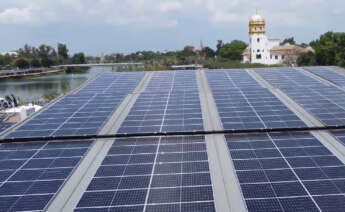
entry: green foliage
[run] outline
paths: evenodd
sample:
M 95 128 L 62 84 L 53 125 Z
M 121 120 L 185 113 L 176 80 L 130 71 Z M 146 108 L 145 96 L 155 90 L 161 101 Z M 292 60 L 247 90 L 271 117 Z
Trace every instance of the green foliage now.
M 315 64 L 312 60 L 311 65 L 332 65 L 333 65 L 345 67 L 345 33 L 340 33 L 328 32 L 322 35 L 321 35 L 319 39 L 311 42 L 310 44 L 313 48 L 315 52 Z M 299 56 L 304 58 L 299 58 L 299 60 L 306 61 L 306 55 Z M 311 55 L 308 56 L 311 57 Z
M 11 65 L 14 59 L 14 56 L 8 55 L 10 54 L 2 55 L 0 53 L 0 66 L 6 66 Z
M 41 62 L 39 62 L 41 61 L 35 58 L 33 59 L 31 59 L 30 62 L 30 66 L 34 68 L 38 68 L 42 66 Z
M 26 44 L 24 47 L 19 49 L 18 52 L 18 58 L 25 58 L 29 59 L 29 61 L 32 67 L 41 67 L 41 66 L 45 67 L 49 67 L 55 64 L 59 64 L 56 52 L 54 48 L 48 45 L 43 44 L 37 48 Z
M 235 68 L 253 68 L 270 67 L 275 67 L 278 65 L 274 66 L 269 66 L 261 64 L 255 64 L 245 63 L 241 63 L 241 61 L 235 60 L 230 60 L 223 58 L 218 58 L 214 59 L 208 59 L 204 61 L 202 63 L 205 68 L 214 69 L 220 69 L 224 68 L 228 69 Z
M 66 44 L 58 43 L 57 48 L 59 58 L 63 61 L 61 62 L 63 62 L 69 58 L 68 51 L 69 51 Z
M 40 57 L 39 56 L 38 53 L 38 49 L 35 47 L 31 46 L 27 44 L 25 44 L 24 47 L 19 49 L 18 52 L 18 57 L 22 57 L 31 59 L 36 58 Z
M 207 58 L 214 58 L 216 56 L 216 52 L 211 48 L 206 46 L 206 48 L 205 46 L 202 50 L 202 54 Z
M 61 95 L 57 92 L 49 92 L 51 93 L 47 93 L 42 96 L 42 98 L 46 100 L 51 101 L 55 99 Z
M 219 54 L 222 58 L 226 58 L 232 60 L 241 60 L 243 51 L 246 49 L 247 45 L 247 44 L 241 41 L 236 40 L 232 41 L 232 42 L 221 47 Z
M 41 63 L 43 67 L 48 67 L 48 68 L 52 66 L 53 64 L 54 66 L 54 61 L 51 59 L 47 57 L 43 57 L 41 60 Z
M 218 40 L 217 42 L 216 49 L 217 47 L 216 51 L 216 55 L 219 55 L 220 50 L 223 46 L 224 45 L 222 40 Z
M 77 53 L 73 55 L 72 59 L 72 63 L 75 64 L 84 64 L 85 62 L 85 57 L 84 53 Z
M 294 37 L 289 37 L 291 38 L 287 38 L 283 40 L 280 44 L 282 45 L 287 44 L 287 43 L 292 45 L 296 45 L 296 40 L 295 42 Z
M 181 51 L 177 51 L 176 53 L 177 58 L 180 62 L 180 64 L 188 64 L 195 63 L 195 58 L 193 57 L 197 54 L 195 52 L 190 49 L 186 47 L 185 46 L 184 50 Z
M 315 59 L 315 54 L 312 52 L 302 53 L 298 58 L 297 61 L 298 66 L 310 66 L 317 65 L 316 58 Z
M 18 58 L 14 60 L 12 64 L 15 68 L 16 67 L 20 69 L 24 69 L 29 68 L 30 64 L 28 59 L 24 58 Z

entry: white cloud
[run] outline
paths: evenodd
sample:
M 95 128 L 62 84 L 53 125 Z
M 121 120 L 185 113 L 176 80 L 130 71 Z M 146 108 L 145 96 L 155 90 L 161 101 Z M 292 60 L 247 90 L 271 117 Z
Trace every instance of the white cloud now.
M 182 9 L 183 6 L 182 6 L 181 2 L 177 1 L 168 1 L 166 2 L 161 2 L 159 6 L 160 11 L 165 12 L 178 10 Z
M 0 23 L 7 24 L 25 24 L 35 22 L 37 21 L 37 18 L 34 13 L 32 6 L 28 6 L 30 7 L 19 9 L 21 8 L 8 8 L 4 10 L 4 11 L 0 13 Z
M 0 0 L 0 23 L 7 24 L 48 24 L 54 22 L 81 22 L 86 24 L 92 21 L 100 24 L 125 25 L 136 25 L 153 27 L 174 27 L 187 18 L 196 22 L 212 24 L 225 24 L 242 23 L 247 22 L 249 17 L 254 13 L 256 8 L 263 14 L 268 22 L 276 25 L 280 24 L 297 25 L 295 26 L 306 25 L 316 23 L 325 17 L 319 17 L 319 12 L 329 10 L 329 14 L 337 15 L 341 14 L 345 5 L 344 0 L 334 0 L 331 5 L 327 0 L 290 0 L 283 4 L 275 0 L 260 0 L 256 1 L 248 0 Z

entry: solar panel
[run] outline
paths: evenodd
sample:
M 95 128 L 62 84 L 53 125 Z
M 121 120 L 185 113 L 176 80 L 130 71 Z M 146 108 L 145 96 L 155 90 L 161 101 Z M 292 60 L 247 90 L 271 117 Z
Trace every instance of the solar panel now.
M 11 127 L 12 125 L 13 127 L 13 123 L 4 122 L 4 121 L 0 116 L 0 134 L 4 131 Z
M 23 143 L 1 144 L 0 149 L 0 211 L 39 211 L 43 210 L 63 185 L 79 162 L 87 152 L 92 141 L 65 141 L 63 142 L 37 142 Z
M 345 125 L 345 95 L 344 91 L 332 86 L 327 86 L 318 81 L 307 76 L 293 69 L 286 68 L 281 70 L 271 69 L 254 70 L 267 81 L 287 94 L 291 98 L 316 117 L 326 125 Z
M 325 67 L 322 66 L 318 67 L 305 67 L 304 69 L 329 81 L 332 82 L 337 85 L 341 86 L 345 86 L 345 76 L 336 72 L 332 67 Z
M 317 140 L 317 139 L 307 132 L 302 133 L 280 133 L 258 134 L 250 134 L 230 135 L 226 136 L 229 150 L 247 206 L 249 211 L 320 211 L 329 211 L 343 207 L 345 203 L 344 191 L 345 165 Z
M 128 211 L 166 211 L 176 209 L 184 211 L 191 211 L 189 209 L 204 211 L 215 211 L 213 199 L 213 193 L 209 170 L 207 153 L 205 140 L 203 136 L 194 136 L 190 137 L 182 136 L 177 137 L 158 137 L 117 139 L 113 144 L 98 170 L 78 204 L 76 211 L 84 211 L 96 209 L 101 211 L 105 210 Z
M 272 128 L 292 128 L 305 127 L 306 125 L 276 97 L 267 89 L 258 84 L 246 71 L 240 70 L 225 70 L 221 71 L 206 71 L 206 75 L 216 103 L 218 112 L 222 122 L 223 128 L 227 130 L 257 129 Z
M 142 73 L 133 73 L 131 74 L 106 74 L 102 75 L 80 91 L 66 96 L 32 119 L 19 127 L 7 136 L 9 138 L 21 138 L 38 137 L 59 136 L 82 135 L 93 135 L 97 134 L 107 121 L 109 117 L 127 95 L 134 90 L 144 74 Z
M 131 109 L 126 119 L 122 124 L 118 132 L 119 133 L 141 133 L 166 132 L 203 131 L 203 122 L 199 95 L 195 72 L 158 72 L 153 74 L 153 76 L 144 92 L 140 94 L 134 105 Z

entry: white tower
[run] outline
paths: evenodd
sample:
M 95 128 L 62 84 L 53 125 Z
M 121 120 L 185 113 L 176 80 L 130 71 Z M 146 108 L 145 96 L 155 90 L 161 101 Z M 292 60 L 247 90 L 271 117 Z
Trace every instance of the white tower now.
M 265 21 L 263 17 L 258 14 L 258 12 L 256 12 L 256 14 L 252 16 L 249 22 L 250 48 L 250 62 L 253 63 L 269 64 L 270 62 L 269 43 L 267 38 L 265 34 Z

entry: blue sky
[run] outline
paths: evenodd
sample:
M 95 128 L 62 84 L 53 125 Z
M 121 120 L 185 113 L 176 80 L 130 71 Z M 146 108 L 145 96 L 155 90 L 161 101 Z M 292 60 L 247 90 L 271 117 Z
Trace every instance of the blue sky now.
M 326 31 L 345 31 L 344 17 L 345 11 L 345 0 L 287 0 L 283 2 L 274 0 L 141 0 L 0 0 L 0 53 L 21 48 L 24 44 L 37 45 L 45 43 L 55 46 L 58 42 L 66 43 L 72 53 L 82 51 L 90 55 L 98 55 L 102 53 L 120 52 L 125 53 L 142 50 L 149 50 L 160 51 L 181 49 L 186 45 L 200 46 L 200 39 L 206 45 L 214 48 L 218 39 L 228 42 L 234 39 L 248 41 L 248 20 L 257 8 L 267 21 L 267 35 L 271 37 L 284 38 L 294 36 L 298 42 L 310 42 Z

